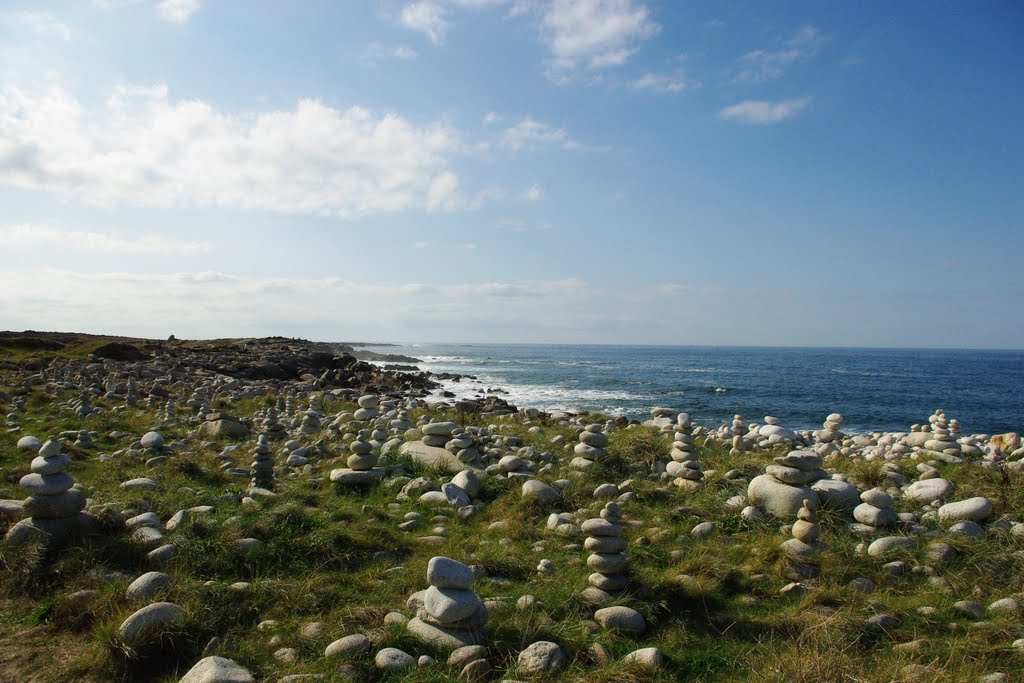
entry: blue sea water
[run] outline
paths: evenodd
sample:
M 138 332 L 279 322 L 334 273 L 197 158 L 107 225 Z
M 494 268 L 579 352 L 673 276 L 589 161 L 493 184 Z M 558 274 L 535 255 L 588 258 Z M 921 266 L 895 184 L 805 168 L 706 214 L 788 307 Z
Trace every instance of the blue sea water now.
M 739 413 L 752 422 L 774 414 L 783 425 L 796 429 L 818 429 L 828 413 L 839 412 L 845 416 L 844 431 L 907 431 L 913 423 L 924 423 L 937 407 L 959 420 L 965 433 L 994 433 L 1024 429 L 1024 351 L 967 350 L 626 346 L 521 344 L 413 344 L 385 350 L 421 358 L 420 369 L 477 376 L 477 381 L 446 382 L 444 387 L 462 397 L 501 388 L 509 393 L 502 396 L 519 407 L 530 406 L 547 410 L 596 411 L 646 420 L 652 407 L 665 406 L 690 413 L 696 423 L 716 427 Z

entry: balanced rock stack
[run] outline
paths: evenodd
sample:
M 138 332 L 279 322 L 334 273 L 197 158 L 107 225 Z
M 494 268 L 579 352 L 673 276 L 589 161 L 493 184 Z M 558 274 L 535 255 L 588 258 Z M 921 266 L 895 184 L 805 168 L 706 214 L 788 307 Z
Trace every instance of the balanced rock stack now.
M 748 444 L 746 439 L 747 427 L 743 419 L 742 415 L 736 414 L 732 422 L 730 432 L 732 436 L 732 446 L 730 454 L 735 455 L 742 453 L 747 450 Z
M 869 533 L 873 532 L 877 529 L 892 527 L 897 523 L 898 518 L 897 514 L 891 507 L 893 502 L 892 497 L 887 493 L 877 487 L 863 492 L 860 496 L 862 503 L 853 510 L 854 519 L 863 527 L 854 526 L 854 530 Z
M 307 434 L 313 434 L 317 432 L 321 429 L 321 413 L 313 407 L 312 401 L 310 407 L 303 413 L 299 428 L 302 433 Z
M 134 379 L 129 379 L 126 386 L 125 403 L 125 407 L 129 408 L 133 408 L 137 405 L 138 399 L 138 392 L 137 385 Z
M 83 512 L 87 501 L 82 491 L 73 488 L 74 480 L 65 470 L 71 462 L 69 456 L 61 452 L 62 446 L 60 441 L 52 437 L 40 446 L 37 456 L 31 462 L 31 473 L 22 477 L 19 484 L 31 494 L 21 509 L 30 516 L 20 521 L 10 529 L 6 537 L 7 542 L 14 543 L 37 539 L 57 543 L 63 543 L 75 535 L 87 533 L 96 523 L 95 518 Z
M 617 502 L 608 502 L 602 510 L 599 518 L 587 519 L 581 526 L 582 532 L 588 535 L 584 543 L 584 549 L 591 553 L 587 560 L 587 566 L 595 571 L 588 578 L 589 587 L 582 592 L 582 597 L 590 602 L 599 603 L 610 601 L 619 596 L 629 581 L 623 572 L 627 561 L 627 541 L 622 535 L 622 527 L 619 523 L 622 518 L 621 508 Z
M 413 594 L 407 601 L 407 606 L 416 616 L 407 623 L 408 632 L 425 644 L 444 649 L 453 649 L 477 643 L 488 618 L 488 610 L 472 589 L 474 578 L 473 571 L 464 564 L 446 557 L 437 556 L 428 561 L 427 573 L 428 589 Z
M 644 424 L 658 428 L 662 435 L 667 435 L 672 432 L 673 426 L 676 416 L 676 411 L 670 408 L 664 407 L 656 407 L 651 410 L 652 419 Z
M 372 426 L 372 430 L 370 435 L 370 439 L 373 444 L 378 447 L 387 441 L 389 436 L 387 429 L 387 419 L 379 416 L 374 422 Z
M 819 541 L 820 529 L 815 512 L 816 507 L 810 499 L 805 499 L 797 513 L 797 520 L 792 526 L 792 538 L 782 543 L 780 547 L 784 554 L 793 559 L 808 559 L 826 546 Z
M 355 441 L 350 443 L 349 448 L 352 454 L 347 459 L 348 468 L 336 469 L 331 471 L 330 480 L 351 484 L 369 484 L 384 476 L 385 470 L 376 467 L 378 460 L 377 456 L 373 453 L 373 445 L 369 440 L 370 434 L 369 430 L 360 430 Z
M 400 436 L 413 426 L 409 418 L 408 412 L 404 410 L 399 410 L 396 416 L 388 422 L 389 430 L 396 430 L 392 432 L 395 436 Z
M 608 436 L 604 433 L 600 424 L 588 424 L 579 435 L 579 442 L 574 448 L 575 456 L 570 464 L 574 468 L 582 470 L 591 466 L 597 461 L 607 457 L 606 448 L 609 442 Z
M 960 446 L 950 433 L 946 416 L 942 410 L 936 410 L 934 414 L 928 418 L 931 425 L 931 438 L 924 443 L 924 448 L 928 450 L 947 455 L 958 456 L 960 453 Z
M 357 400 L 359 407 L 353 414 L 355 420 L 362 421 L 367 421 L 375 419 L 379 414 L 378 405 L 379 407 L 379 399 L 378 395 L 368 394 L 359 397 Z
M 472 434 L 461 428 L 458 428 L 452 431 L 452 438 L 445 445 L 446 450 L 453 454 L 461 462 L 467 464 L 476 462 L 480 459 L 480 454 Z
M 83 418 L 88 417 L 93 414 L 99 412 L 99 409 L 94 408 L 91 404 L 91 397 L 89 392 L 83 391 L 80 395 L 77 403 L 76 410 L 78 417 Z
M 453 422 L 431 422 L 421 426 L 420 429 L 423 436 L 422 440 L 425 445 L 435 447 L 444 447 L 452 438 L 453 431 L 459 426 Z
M 788 455 L 774 458 L 774 463 L 766 467 L 765 473 L 752 479 L 748 487 L 748 498 L 750 502 L 777 517 L 783 519 L 791 518 L 802 506 L 805 500 L 818 501 L 818 494 L 809 487 L 819 480 L 827 478 L 828 474 L 821 467 L 823 458 L 813 451 L 792 451 Z
M 76 448 L 88 450 L 94 448 L 94 446 L 90 432 L 86 430 L 80 430 L 73 445 Z
M 823 424 L 823 429 L 815 432 L 815 436 L 820 443 L 830 443 L 844 437 L 841 431 L 842 424 L 844 419 L 842 415 L 838 413 L 833 413 L 828 416 Z
M 253 487 L 269 490 L 273 489 L 275 461 L 270 446 L 269 440 L 265 434 L 260 434 L 257 440 L 251 465 L 252 476 L 251 483 Z
M 675 478 L 675 484 L 681 488 L 696 488 L 704 476 L 695 452 L 692 424 L 688 413 L 680 413 L 677 417 L 677 422 L 671 455 L 672 461 L 666 466 L 666 472 Z
M 288 429 L 279 420 L 279 410 L 274 406 L 270 406 L 262 425 L 262 429 L 268 440 L 275 441 L 285 438 Z

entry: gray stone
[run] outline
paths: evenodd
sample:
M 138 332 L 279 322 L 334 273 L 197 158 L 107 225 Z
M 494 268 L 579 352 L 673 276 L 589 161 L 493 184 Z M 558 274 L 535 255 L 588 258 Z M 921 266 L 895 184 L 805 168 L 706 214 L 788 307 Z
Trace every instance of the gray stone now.
M 930 478 L 932 479 L 920 480 L 913 483 L 903 492 L 902 497 L 903 501 L 907 503 L 928 503 L 936 500 L 943 501 L 952 494 L 955 489 L 954 485 L 946 479 L 940 478 Z
M 768 474 L 763 474 L 753 478 L 748 486 L 747 497 L 751 503 L 780 519 L 792 519 L 801 507 L 805 498 L 817 502 L 817 494 L 809 488 L 792 486 L 780 482 Z
M 480 645 L 471 645 L 458 648 L 452 651 L 446 663 L 449 668 L 456 669 L 461 669 L 471 662 L 483 658 L 486 652 L 486 648 Z
M 889 536 L 879 538 L 870 544 L 867 551 L 870 556 L 875 557 L 882 557 L 893 551 L 912 548 L 916 545 L 916 541 L 912 538 L 900 536 Z
M 449 650 L 469 645 L 477 644 L 479 640 L 479 631 L 475 629 L 458 629 L 446 628 L 430 624 L 418 618 L 413 618 L 407 622 L 406 626 L 409 633 L 422 643 L 430 647 Z
M 635 634 L 642 634 L 646 629 L 646 624 L 641 614 L 632 608 L 621 606 L 612 606 L 595 611 L 594 619 L 603 627 Z
M 482 604 L 473 591 L 464 589 L 440 588 L 432 586 L 425 591 L 424 598 L 424 609 L 441 624 L 450 624 L 459 622 L 472 616 L 481 608 Z
M 142 489 L 151 490 L 155 490 L 159 489 L 159 485 L 153 480 L 149 478 L 136 478 L 123 482 L 119 487 L 128 490 L 137 490 Z
M 886 527 L 893 526 L 897 520 L 897 515 L 894 510 L 887 508 L 879 508 L 871 504 L 865 502 L 860 504 L 854 509 L 853 514 L 854 518 L 859 522 L 866 525 L 874 527 Z
M 131 615 L 123 621 L 119 628 L 119 637 L 126 642 L 132 642 L 149 633 L 164 626 L 179 623 L 184 620 L 184 611 L 178 605 L 167 602 L 158 602 L 142 608 Z
M 528 646 L 520 652 L 517 662 L 517 670 L 521 673 L 529 676 L 558 671 L 564 668 L 568 663 L 568 659 L 557 644 L 549 641 L 538 641 Z
M 56 495 L 68 490 L 74 485 L 74 479 L 69 475 L 63 472 L 47 475 L 32 473 L 25 475 L 19 480 L 19 485 L 31 494 L 46 495 Z
M 538 480 L 528 480 L 523 485 L 521 493 L 523 498 L 534 498 L 539 500 L 544 503 L 549 503 L 559 500 L 560 494 L 558 490 L 543 482 Z
M 79 490 L 73 488 L 56 495 L 35 495 L 28 498 L 24 503 L 21 511 L 31 517 L 55 519 L 71 517 L 86 507 L 86 496 Z
M 820 507 L 838 510 L 852 510 L 860 501 L 859 494 L 856 488 L 848 482 L 836 479 L 824 478 L 813 483 L 810 488 L 816 493 Z
M 325 657 L 347 657 L 367 651 L 372 647 L 372 643 L 368 637 L 362 634 L 354 634 L 336 640 L 327 646 L 324 653 Z
M 20 438 L 15 446 L 20 450 L 37 451 L 44 445 L 36 437 L 29 435 Z
M 467 590 L 471 589 L 474 579 L 474 575 L 472 571 L 467 565 L 443 556 L 435 556 L 428 562 L 427 575 L 427 580 L 433 587 Z
M 589 536 L 604 537 L 609 537 L 620 536 L 622 532 L 622 528 L 619 524 L 611 522 L 601 518 L 593 518 L 585 521 L 581 526 L 581 531 Z
M 143 574 L 134 580 L 127 588 L 125 594 L 128 599 L 142 599 L 151 598 L 162 590 L 170 581 L 171 577 L 161 572 L 151 571 Z
M 649 647 L 636 650 L 629 653 L 622 658 L 623 662 L 635 665 L 643 668 L 658 669 L 663 666 L 663 656 L 659 648 L 655 647 Z
M 941 523 L 950 524 L 964 520 L 979 522 L 988 518 L 992 513 L 992 504 L 987 498 L 980 496 L 961 501 L 944 504 L 938 510 L 938 518 Z
M 147 433 L 139 440 L 143 448 L 160 449 L 164 446 L 164 439 L 158 432 L 152 431 Z
M 253 683 L 254 680 L 250 672 L 231 660 L 216 656 L 211 656 L 200 660 L 181 678 L 179 683 Z
M 70 465 L 72 459 L 66 454 L 60 453 L 56 455 L 48 458 L 38 456 L 31 461 L 30 468 L 31 472 L 40 475 L 50 475 L 62 472 Z

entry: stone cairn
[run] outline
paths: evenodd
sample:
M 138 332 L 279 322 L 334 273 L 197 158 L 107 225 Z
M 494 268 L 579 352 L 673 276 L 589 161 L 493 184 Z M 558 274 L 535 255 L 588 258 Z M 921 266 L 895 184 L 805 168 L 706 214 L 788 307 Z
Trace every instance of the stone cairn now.
M 90 392 L 84 390 L 79 396 L 78 400 L 75 404 L 75 408 L 78 418 L 85 418 L 101 411 L 100 410 L 92 406 Z
M 856 521 L 863 526 L 853 525 L 854 531 L 862 531 L 866 533 L 872 533 L 878 529 L 894 527 L 898 520 L 897 514 L 892 508 L 893 499 L 889 494 L 878 488 L 874 488 L 861 493 L 860 498 L 863 502 L 854 508 L 853 515 Z
M 444 448 L 450 440 L 452 440 L 453 431 L 459 427 L 455 422 L 430 422 L 420 426 L 420 430 L 423 436 L 422 441 L 427 446 Z
M 92 441 L 91 434 L 86 430 L 82 430 L 78 432 L 74 445 L 74 447 L 87 450 L 95 447 Z
M 748 430 L 741 414 L 736 414 L 733 419 L 730 431 L 732 438 L 732 447 L 730 453 L 732 455 L 737 455 L 747 450 L 746 435 Z
M 811 499 L 805 499 L 797 513 L 797 520 L 792 526 L 791 530 L 792 538 L 782 543 L 780 547 L 784 554 L 792 559 L 805 560 L 811 558 L 826 547 L 819 539 L 821 530 L 816 517 L 816 507 Z
M 353 414 L 355 420 L 360 421 L 368 421 L 377 418 L 379 414 L 378 405 L 379 407 L 379 399 L 378 395 L 368 394 L 359 397 L 357 401 L 359 407 Z
M 579 435 L 579 442 L 574 448 L 575 456 L 569 465 L 581 471 L 590 467 L 597 461 L 604 459 L 607 455 L 606 448 L 609 442 L 608 436 L 603 430 L 601 424 L 588 424 Z
M 817 440 L 821 443 L 830 443 L 837 440 L 841 440 L 843 436 L 841 429 L 844 418 L 840 413 L 833 413 L 828 415 L 823 425 L 823 429 L 815 433 Z
M 268 438 L 265 434 L 260 434 L 254 447 L 253 460 L 250 467 L 252 472 L 251 483 L 252 487 L 268 490 L 272 490 L 274 485 L 274 468 L 275 462 Z
M 372 429 L 370 433 L 370 442 L 376 447 L 380 447 L 388 440 L 389 436 L 387 429 L 387 419 L 383 417 L 378 417 L 373 423 Z
M 389 435 L 392 436 L 399 437 L 403 436 L 405 432 L 413 427 L 413 425 L 409 418 L 408 412 L 404 410 L 399 410 L 395 418 L 390 420 L 388 424 L 389 428 Z
M 262 424 L 262 431 L 270 441 L 277 441 L 286 438 L 287 434 L 287 427 L 279 421 L 279 410 L 272 405 L 268 410 L 265 418 Z
M 629 581 L 623 572 L 627 561 L 627 541 L 622 535 L 622 527 L 619 522 L 622 518 L 620 505 L 616 502 L 608 502 L 602 510 L 599 517 L 586 520 L 581 526 L 582 532 L 588 535 L 584 543 L 584 549 L 591 553 L 587 559 L 587 566 L 595 571 L 588 578 L 589 587 L 583 591 L 582 596 L 590 602 L 599 603 L 610 601 L 619 596 Z
M 22 507 L 23 511 L 29 515 L 9 530 L 6 538 L 8 542 L 16 543 L 33 539 L 40 539 L 60 543 L 79 533 L 85 533 L 95 519 L 81 511 L 86 507 L 86 497 L 80 490 L 73 488 L 74 479 L 65 471 L 72 460 L 62 452 L 61 441 L 51 437 L 41 447 L 30 465 L 31 473 L 21 477 L 19 485 L 31 494 Z
M 158 415 L 158 419 L 161 425 L 168 425 L 172 424 L 176 421 L 177 407 L 174 399 L 168 399 L 164 404 L 161 411 Z
M 352 454 L 347 459 L 347 468 L 336 469 L 331 471 L 330 480 L 350 484 L 369 484 L 381 478 L 386 471 L 376 467 L 379 458 L 373 453 L 374 446 L 369 440 L 370 430 L 360 430 L 355 441 L 350 443 L 349 448 Z
M 138 402 L 138 390 L 137 385 L 134 379 L 129 379 L 127 383 L 125 398 L 125 408 L 135 408 Z
M 676 419 L 676 413 L 673 409 L 665 407 L 656 407 L 651 410 L 652 420 L 648 423 L 659 429 L 660 434 L 667 436 L 671 434 L 673 430 L 672 422 Z
M 932 438 L 925 442 L 924 448 L 930 451 L 955 455 L 959 455 L 960 451 L 960 446 L 950 433 L 948 420 L 943 410 L 937 409 L 934 414 L 929 417 L 929 421 L 931 429 Z
M 413 594 L 407 601 L 407 607 L 416 615 L 407 624 L 408 632 L 423 643 L 440 648 L 451 649 L 477 643 L 488 618 L 488 610 L 472 589 L 475 577 L 471 568 L 464 564 L 446 557 L 436 556 L 429 561 L 427 569 L 427 581 L 431 587 Z
M 321 429 L 321 415 L 320 411 L 316 409 L 319 405 L 315 397 L 311 401 L 310 406 L 303 412 L 299 428 L 302 433 L 307 434 L 313 434 L 317 432 Z
M 809 487 L 815 482 L 829 476 L 822 468 L 822 457 L 813 451 L 792 451 L 788 455 L 774 458 L 774 463 L 767 466 L 764 474 L 754 478 L 748 486 L 748 498 L 750 502 L 779 518 L 790 518 L 799 508 L 802 501 L 806 499 L 818 501 L 817 493 Z
M 476 446 L 476 442 L 472 434 L 461 428 L 458 428 L 452 431 L 452 438 L 445 445 L 446 450 L 453 454 L 461 462 L 467 464 L 473 463 L 479 460 L 480 454 Z
M 676 478 L 674 483 L 681 488 L 696 488 L 704 476 L 695 452 L 692 423 L 690 417 L 687 413 L 680 413 L 677 417 L 677 421 L 671 455 L 672 461 L 667 465 L 666 470 L 669 475 Z

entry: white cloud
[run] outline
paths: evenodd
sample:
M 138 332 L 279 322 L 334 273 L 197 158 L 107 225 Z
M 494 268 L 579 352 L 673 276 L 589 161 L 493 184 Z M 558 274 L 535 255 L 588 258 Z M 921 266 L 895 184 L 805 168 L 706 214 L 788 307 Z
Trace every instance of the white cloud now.
M 408 46 L 403 44 L 395 45 L 388 45 L 378 42 L 371 42 L 367 46 L 360 58 L 363 62 L 371 66 L 381 61 L 404 60 L 412 60 L 418 58 L 419 54 L 415 50 Z
M 13 86 L 0 86 L 0 185 L 43 190 L 96 205 L 195 206 L 272 211 L 281 213 L 333 215 L 343 218 L 416 208 L 451 210 L 461 205 L 458 177 L 448 168 L 450 157 L 460 148 L 456 133 L 440 124 L 422 128 L 395 114 L 377 115 L 364 108 L 335 109 L 315 99 L 300 100 L 293 110 L 234 115 L 219 111 L 202 100 L 170 101 L 166 86 L 116 88 L 103 111 L 91 116 L 77 99 L 57 85 L 44 92 L 28 92 Z
M 569 138 L 567 131 L 563 128 L 557 128 L 527 117 L 514 126 L 507 128 L 503 131 L 502 144 L 514 151 L 519 151 L 525 149 L 533 149 L 551 145 L 570 150 L 584 149 L 584 145 Z
M 20 24 L 24 26 L 38 35 L 53 35 L 64 41 L 70 41 L 72 36 L 69 26 L 48 13 L 31 11 L 17 13 L 14 18 Z
M 429 242 L 420 240 L 421 241 L 416 241 L 414 245 L 416 249 L 424 249 L 428 247 L 429 246 Z
M 630 85 L 633 89 L 640 90 L 650 90 L 661 93 L 674 93 L 681 92 L 686 86 L 685 80 L 675 75 L 647 73 L 640 78 L 630 83 Z
M 584 299 L 601 311 L 608 303 L 599 290 L 575 279 L 467 282 L 448 284 L 413 282 L 354 282 L 335 277 L 305 278 L 240 276 L 212 271 L 168 273 L 111 272 L 91 273 L 43 268 L 20 270 L 0 268 L 0 315 L 12 329 L 63 329 L 161 337 L 173 333 L 181 337 L 296 335 L 334 341 L 357 333 L 382 340 L 448 338 L 474 339 L 491 330 L 552 328 L 561 334 L 579 313 L 580 302 Z
M 0 228 L 0 246 L 11 248 L 16 247 L 38 247 L 57 248 L 125 254 L 130 253 L 147 253 L 154 254 L 210 252 L 212 247 L 209 243 L 177 240 L 156 236 L 142 236 L 129 239 L 124 239 L 101 233 L 80 231 L 61 231 L 49 226 L 34 224 L 19 224 Z
M 539 184 L 535 183 L 524 190 L 522 194 L 520 195 L 521 199 L 528 201 L 541 201 L 544 197 L 544 193 Z
M 491 111 L 486 114 L 483 119 L 483 125 L 491 125 L 497 123 L 501 121 L 501 117 L 495 112 Z
M 160 0 L 156 8 L 157 14 L 162 20 L 174 23 L 181 24 L 186 23 L 192 15 L 200 9 L 200 4 L 199 0 Z
M 812 26 L 805 26 L 791 38 L 783 42 L 777 50 L 755 50 L 747 53 L 739 58 L 739 69 L 734 80 L 741 82 L 762 82 L 779 78 L 789 66 L 814 56 L 828 39 Z
M 541 20 L 542 35 L 552 55 L 551 62 L 554 77 L 560 80 L 567 72 L 583 66 L 593 70 L 623 64 L 636 52 L 641 41 L 651 37 L 661 29 L 650 17 L 649 9 L 643 4 L 634 4 L 632 0 L 555 0 L 545 7 Z
M 766 125 L 776 124 L 795 115 L 811 102 L 812 97 L 803 97 L 803 98 L 772 101 L 747 100 L 724 108 L 717 113 L 719 118 L 736 121 L 747 124 Z
M 418 0 L 403 7 L 400 17 L 402 25 L 409 29 L 423 32 L 436 45 L 441 45 L 444 40 L 444 36 L 450 24 L 446 19 L 447 10 L 441 3 L 434 0 Z

